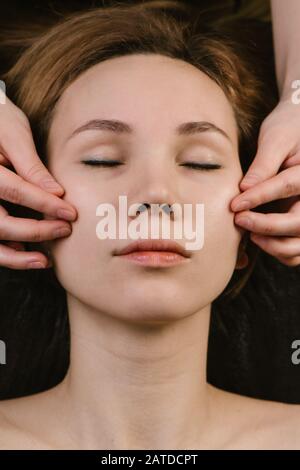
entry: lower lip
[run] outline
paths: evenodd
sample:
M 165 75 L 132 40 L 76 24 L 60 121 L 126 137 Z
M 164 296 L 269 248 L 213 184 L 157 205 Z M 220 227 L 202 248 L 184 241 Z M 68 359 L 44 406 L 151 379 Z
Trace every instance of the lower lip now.
M 174 252 L 154 251 L 138 251 L 136 252 L 132 252 L 124 255 L 120 255 L 120 257 L 134 262 L 141 265 L 148 266 L 169 266 L 176 265 L 183 262 L 189 259 L 179 254 Z

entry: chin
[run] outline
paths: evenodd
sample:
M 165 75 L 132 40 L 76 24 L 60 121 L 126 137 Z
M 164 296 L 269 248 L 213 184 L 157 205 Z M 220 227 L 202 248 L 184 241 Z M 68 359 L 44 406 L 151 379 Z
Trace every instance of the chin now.
M 154 300 L 150 300 L 145 298 L 141 301 L 141 299 L 137 299 L 135 300 L 132 298 L 130 303 L 126 305 L 123 303 L 118 307 L 115 303 L 113 311 L 108 312 L 108 314 L 117 318 L 127 321 L 146 325 L 150 323 L 159 324 L 167 323 L 188 317 L 191 314 L 196 312 L 198 308 L 192 309 L 188 309 L 187 304 L 184 300 L 180 303 L 169 299 L 163 299 L 161 295 L 160 297 Z

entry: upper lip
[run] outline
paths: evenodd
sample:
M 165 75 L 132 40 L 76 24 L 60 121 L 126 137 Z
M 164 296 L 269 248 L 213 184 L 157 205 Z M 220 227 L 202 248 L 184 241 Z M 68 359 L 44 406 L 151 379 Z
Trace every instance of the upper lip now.
M 136 240 L 128 245 L 122 249 L 116 250 L 114 254 L 119 255 L 123 255 L 134 252 L 139 251 L 165 251 L 174 252 L 179 254 L 185 257 L 190 257 L 190 254 L 180 245 L 177 242 L 169 240 L 157 240 L 150 239 L 148 240 Z

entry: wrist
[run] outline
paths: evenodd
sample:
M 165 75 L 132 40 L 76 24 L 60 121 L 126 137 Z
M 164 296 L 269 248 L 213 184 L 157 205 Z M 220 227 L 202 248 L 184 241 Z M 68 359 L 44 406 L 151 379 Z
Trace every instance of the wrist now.
M 279 96 L 280 101 L 285 101 L 292 98 L 293 93 L 299 88 L 300 84 L 300 66 L 299 69 L 290 71 L 285 73 L 286 74 L 277 74 L 277 81 Z

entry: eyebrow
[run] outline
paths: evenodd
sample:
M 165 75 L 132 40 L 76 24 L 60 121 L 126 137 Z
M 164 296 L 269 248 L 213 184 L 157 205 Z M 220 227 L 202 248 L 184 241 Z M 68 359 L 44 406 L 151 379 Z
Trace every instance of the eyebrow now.
M 134 132 L 134 128 L 129 125 L 129 124 L 119 120 L 101 119 L 94 119 L 87 122 L 76 129 L 72 133 L 67 139 L 68 140 L 79 133 L 89 130 L 99 130 L 112 132 L 116 134 L 127 134 L 132 135 Z M 207 131 L 219 133 L 220 134 L 231 142 L 231 140 L 226 132 L 211 122 L 205 121 L 192 121 L 190 122 L 185 122 L 176 127 L 175 132 L 177 135 L 182 136 L 194 135 L 200 133 L 207 132 Z

